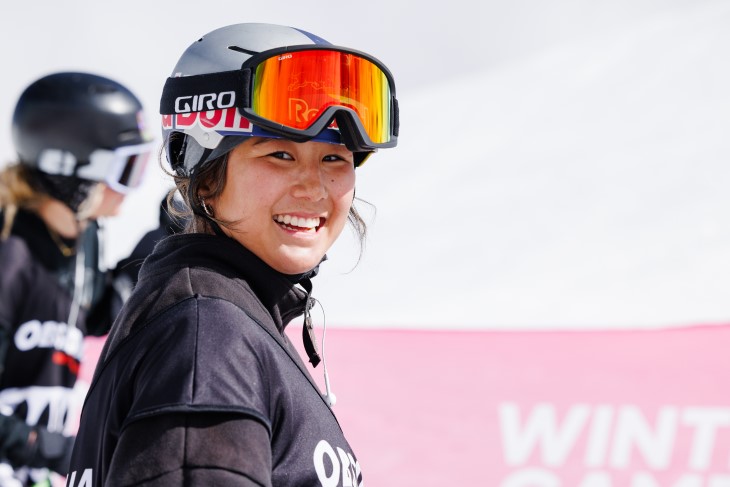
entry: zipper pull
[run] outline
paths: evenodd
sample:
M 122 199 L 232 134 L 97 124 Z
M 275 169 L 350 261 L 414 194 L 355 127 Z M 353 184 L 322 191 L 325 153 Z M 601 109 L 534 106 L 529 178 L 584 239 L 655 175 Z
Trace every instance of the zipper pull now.
M 314 368 L 321 362 L 321 357 L 318 349 L 316 337 L 311 317 L 310 311 L 314 305 L 314 298 L 308 297 L 305 310 L 303 332 L 303 339 L 304 347 L 310 362 Z

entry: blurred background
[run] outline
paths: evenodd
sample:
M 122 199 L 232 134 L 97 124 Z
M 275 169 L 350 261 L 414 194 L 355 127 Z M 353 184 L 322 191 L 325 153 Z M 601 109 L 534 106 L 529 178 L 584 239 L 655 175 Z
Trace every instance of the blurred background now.
M 730 208 L 726 189 L 730 180 L 730 57 L 730 3 L 722 0 L 510 1 L 423 3 L 418 8 L 377 0 L 364 5 L 333 5 L 327 2 L 155 1 L 106 2 L 75 0 L 67 2 L 16 3 L 0 17 L 4 92 L 0 104 L 0 161 L 11 161 L 10 120 L 15 101 L 26 85 L 52 70 L 88 70 L 120 80 L 138 94 L 146 106 L 149 125 L 158 134 L 161 87 L 182 51 L 201 35 L 229 22 L 271 22 L 297 26 L 337 43 L 373 53 L 393 70 L 402 111 L 400 147 L 375 155 L 359 173 L 358 195 L 376 207 L 361 206 L 372 222 L 372 233 L 359 266 L 356 245 L 347 239 L 334 249 L 322 271 L 335 279 L 320 279 L 316 288 L 331 323 L 339 326 L 496 328 L 654 326 L 726 319 L 730 313 L 724 285 L 730 268 Z M 127 200 L 123 217 L 109 223 L 112 244 L 107 258 L 114 263 L 126 254 L 141 234 L 156 225 L 156 202 L 170 183 L 152 163 L 145 186 Z
M 706 324 L 719 331 L 730 318 L 727 279 L 730 269 L 730 0 L 492 1 L 334 3 L 319 1 L 69 1 L 15 2 L 0 15 L 3 96 L 0 100 L 0 162 L 13 161 L 10 122 L 15 101 L 27 84 L 48 73 L 61 70 L 91 71 L 119 80 L 142 98 L 151 130 L 159 135 L 158 95 L 182 50 L 204 33 L 224 25 L 241 22 L 268 22 L 297 26 L 337 44 L 369 52 L 384 62 L 395 75 L 402 117 L 399 147 L 376 154 L 358 172 L 357 193 L 372 230 L 361 258 L 350 234 L 336 244 L 315 283 L 314 293 L 325 309 L 332 373 L 354 391 L 371 391 L 354 410 L 343 393 L 340 418 L 360 456 L 368 485 L 559 485 L 555 483 L 488 481 L 471 461 L 504 462 L 498 445 L 491 451 L 473 427 L 478 417 L 433 406 L 444 401 L 443 391 L 482 413 L 497 444 L 498 405 L 525 392 L 502 398 L 494 390 L 493 404 L 473 390 L 491 390 L 483 370 L 501 365 L 487 354 L 505 337 L 518 351 L 542 339 L 589 337 L 609 369 L 620 360 L 600 344 L 615 343 L 615 352 L 631 345 L 633 333 L 657 332 L 635 356 L 639 369 L 652 370 L 651 351 L 661 350 L 665 334 Z M 157 224 L 159 200 L 172 183 L 153 161 L 142 188 L 128 197 L 120 217 L 108 223 L 110 265 L 126 256 L 140 237 Z M 387 438 L 387 452 L 382 449 L 384 431 L 393 431 L 393 416 L 422 413 L 422 422 Z M 556 401 L 558 413 L 586 395 L 552 397 L 548 390 L 533 400 Z M 560 340 L 551 346 L 557 360 L 584 344 Z M 603 402 L 642 402 L 628 393 L 602 396 Z M 519 385 L 520 363 L 499 376 Z M 520 365 L 548 374 L 549 367 L 539 361 Z M 572 361 L 572 368 L 590 368 L 589 357 Z M 682 350 L 691 356 L 713 352 L 695 347 Z M 636 379 L 630 366 L 617 382 Z M 466 357 L 463 347 L 485 344 Z M 606 341 L 593 341 L 592 333 L 606 333 Z M 385 390 L 390 398 L 373 399 Z M 711 333 L 705 343 L 719 343 Z M 544 355 L 525 353 L 526 360 Z

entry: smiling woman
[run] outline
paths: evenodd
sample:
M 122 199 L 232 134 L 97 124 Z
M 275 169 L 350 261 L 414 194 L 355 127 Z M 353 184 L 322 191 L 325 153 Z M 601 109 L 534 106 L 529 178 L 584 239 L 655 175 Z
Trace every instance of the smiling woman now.
M 354 198 L 355 174 L 353 155 L 345 146 L 318 142 L 298 143 L 283 139 L 252 138 L 237 147 L 231 152 L 226 165 L 226 184 L 217 196 L 208 198 L 200 194 L 217 221 L 225 222 L 222 231 L 240 243 L 277 271 L 287 274 L 301 274 L 317 266 L 343 229 Z
M 349 219 L 363 239 L 365 226 L 354 207 L 355 171 L 375 150 L 397 145 L 398 113 L 393 79 L 386 67 L 368 54 L 332 45 L 308 32 L 276 25 L 238 24 L 213 31 L 191 45 L 178 62 L 166 83 L 161 104 L 168 159 L 175 174 L 176 187 L 190 211 L 186 233 L 165 238 L 142 265 L 137 287 L 115 323 L 100 359 L 82 415 L 67 485 L 300 485 L 355 486 L 363 484 L 360 466 L 333 413 L 334 395 L 320 392 L 283 329 L 293 318 L 305 314 L 304 347 L 313 366 L 321 362 L 310 321 L 312 278 Z

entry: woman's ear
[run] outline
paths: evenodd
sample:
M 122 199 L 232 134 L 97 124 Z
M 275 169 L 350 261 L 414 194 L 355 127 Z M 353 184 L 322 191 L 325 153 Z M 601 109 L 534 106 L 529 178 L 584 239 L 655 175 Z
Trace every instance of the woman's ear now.
M 203 199 L 209 197 L 211 193 L 211 189 L 209 180 L 207 178 L 199 182 L 196 189 L 196 196 L 198 200 Z

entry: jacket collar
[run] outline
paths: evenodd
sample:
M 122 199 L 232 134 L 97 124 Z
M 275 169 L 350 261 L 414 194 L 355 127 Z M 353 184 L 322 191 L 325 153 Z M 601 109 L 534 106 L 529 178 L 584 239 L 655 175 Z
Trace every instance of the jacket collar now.
M 182 234 L 168 237 L 159 242 L 140 270 L 140 280 L 170 265 L 178 266 L 182 263 L 189 265 L 209 268 L 227 277 L 243 279 L 254 292 L 271 316 L 277 329 L 282 333 L 287 324 L 295 318 L 305 313 L 311 290 L 311 278 L 318 273 L 318 266 L 305 273 L 297 275 L 286 275 L 275 270 L 238 242 L 226 236 L 203 234 Z

